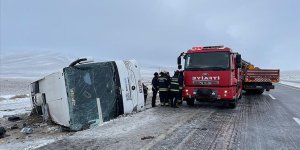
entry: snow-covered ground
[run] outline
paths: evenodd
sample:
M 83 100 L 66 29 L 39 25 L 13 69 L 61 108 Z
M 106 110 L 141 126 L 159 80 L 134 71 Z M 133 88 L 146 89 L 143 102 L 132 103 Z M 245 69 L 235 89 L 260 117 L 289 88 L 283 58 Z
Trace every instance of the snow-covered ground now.
M 279 82 L 282 84 L 283 84 L 295 87 L 300 88 L 300 83 L 298 82 L 299 83 L 295 82 L 283 81 Z
M 171 74 L 169 75 L 173 75 L 174 71 L 177 70 L 176 66 L 166 66 L 164 67 L 154 66 L 143 64 L 141 64 L 140 70 L 142 77 L 142 78 L 144 82 L 148 82 L 152 80 L 153 77 L 155 72 L 167 71 Z
M 21 114 L 27 113 L 31 111 L 31 102 L 29 96 L 30 88 L 29 90 L 29 85 L 31 81 L 32 80 L 24 79 L 4 78 L 0 78 L 0 119 L 4 116 L 10 115 Z
M 300 82 L 300 70 L 296 70 L 292 71 L 282 71 L 281 74 L 281 80 L 284 81 L 289 81 Z
M 280 83 L 283 84 L 292 86 L 300 88 L 300 70 L 297 70 L 293 71 L 282 71 L 280 75 L 280 81 L 281 79 Z
M 45 51 L 41 52 L 37 52 L 12 54 L 7 52 L 0 54 L 0 78 L 12 78 L 20 80 L 21 79 L 34 80 L 39 79 L 60 69 L 66 67 L 73 61 L 77 59 L 76 57 L 72 56 L 67 56 L 63 54 L 59 53 L 55 53 L 50 51 Z M 169 71 L 171 76 L 176 69 L 176 64 L 173 66 L 157 66 L 150 64 L 143 64 L 139 62 L 141 68 L 141 72 L 144 79 L 148 80 L 153 77 L 153 72 L 165 71 Z M 108 60 L 95 60 L 96 61 L 110 61 Z
M 4 100 L 0 100 L 0 118 L 5 117 L 3 116 L 8 116 L 12 115 L 28 113 L 31 111 L 32 107 L 31 102 L 29 97 L 23 98 L 19 98 L 11 99 L 12 95 L 4 95 L 0 97 L 4 98 L 2 99 Z

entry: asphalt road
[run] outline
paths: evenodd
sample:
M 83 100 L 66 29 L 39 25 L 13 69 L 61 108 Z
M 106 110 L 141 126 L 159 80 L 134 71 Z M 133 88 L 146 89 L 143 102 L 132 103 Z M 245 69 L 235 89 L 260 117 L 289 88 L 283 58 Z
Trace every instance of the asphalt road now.
M 40 148 L 41 149 L 219 149 L 240 149 L 244 150 L 261 149 L 300 149 L 300 89 L 278 84 L 275 91 L 266 92 L 262 95 L 244 95 L 235 109 L 229 109 L 219 105 L 196 103 L 195 107 L 190 107 L 184 104 L 180 108 L 158 107 L 148 109 L 145 111 L 112 121 L 96 128 L 80 132 L 73 135 L 62 140 L 52 143 Z

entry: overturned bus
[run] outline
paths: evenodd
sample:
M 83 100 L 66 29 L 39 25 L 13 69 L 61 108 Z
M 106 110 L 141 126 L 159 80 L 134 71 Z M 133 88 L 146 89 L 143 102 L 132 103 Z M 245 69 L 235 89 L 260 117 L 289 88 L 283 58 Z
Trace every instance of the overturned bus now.
M 114 61 L 82 64 L 76 65 L 80 60 L 59 71 L 49 75 L 41 79 L 31 83 L 31 97 L 34 108 L 37 113 L 43 116 L 44 119 L 50 118 L 54 122 L 75 131 L 86 129 L 110 120 L 120 115 L 144 110 L 143 89 L 139 67 L 135 60 L 123 61 Z

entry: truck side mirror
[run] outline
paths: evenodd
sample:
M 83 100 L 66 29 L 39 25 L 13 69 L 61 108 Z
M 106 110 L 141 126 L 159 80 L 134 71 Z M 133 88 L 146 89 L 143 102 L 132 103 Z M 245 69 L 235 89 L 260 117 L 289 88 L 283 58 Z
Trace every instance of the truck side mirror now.
M 182 67 L 181 62 L 181 57 L 180 55 L 177 59 L 178 70 L 179 69 L 183 68 Z
M 177 59 L 177 64 L 180 65 L 181 65 L 181 57 L 180 55 Z
M 242 66 L 242 62 L 241 55 L 239 54 L 236 55 L 236 60 L 237 68 L 241 68 Z

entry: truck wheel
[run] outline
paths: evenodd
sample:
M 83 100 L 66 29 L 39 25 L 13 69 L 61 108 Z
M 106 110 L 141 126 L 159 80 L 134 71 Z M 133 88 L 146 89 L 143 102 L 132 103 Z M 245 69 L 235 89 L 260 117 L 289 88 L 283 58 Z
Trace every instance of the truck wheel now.
M 242 93 L 240 93 L 240 97 L 239 95 L 238 99 L 242 99 Z
M 236 102 L 230 102 L 229 104 L 229 108 L 234 109 L 236 106 Z
M 246 92 L 246 94 L 250 95 L 254 94 L 254 91 L 249 89 L 248 89 L 244 91 Z
M 253 95 L 253 94 L 256 95 L 261 95 L 264 91 L 264 89 L 248 89 L 250 90 L 246 90 L 246 93 Z
M 179 105 L 182 105 L 182 102 L 184 101 L 180 100 L 178 102 Z
M 229 108 L 234 109 L 236 107 L 237 103 L 237 98 L 236 98 L 231 101 L 233 102 L 229 102 L 228 106 Z
M 194 99 L 192 98 L 190 98 L 186 100 L 187 104 L 187 105 L 192 106 L 194 106 Z
M 264 89 L 259 89 L 258 91 L 257 89 L 255 93 L 259 95 L 261 95 L 264 91 Z

